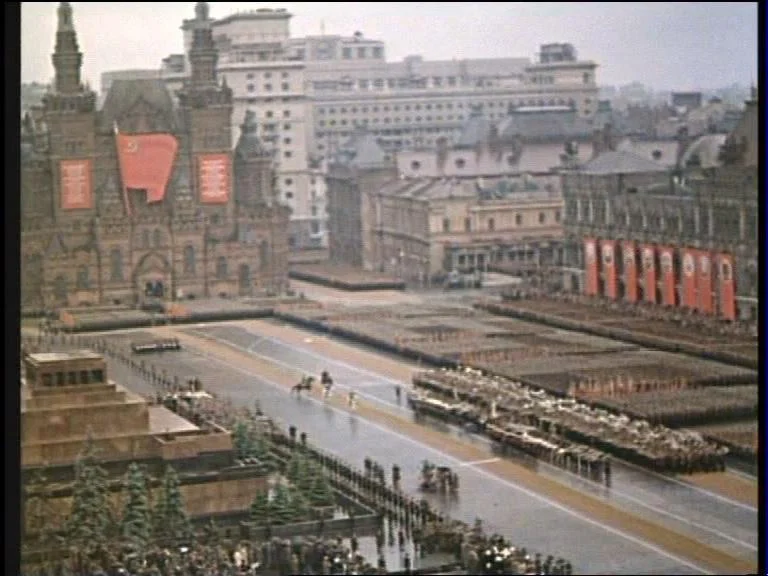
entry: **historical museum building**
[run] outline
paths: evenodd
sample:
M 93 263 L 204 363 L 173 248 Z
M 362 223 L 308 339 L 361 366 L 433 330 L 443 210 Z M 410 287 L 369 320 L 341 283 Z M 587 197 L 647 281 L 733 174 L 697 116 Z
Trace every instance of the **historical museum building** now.
M 262 291 L 279 291 L 286 287 L 289 209 L 275 201 L 272 157 L 258 138 L 254 114 L 246 114 L 236 148 L 231 145 L 232 90 L 216 76 L 217 56 L 205 3 L 198 3 L 192 44 L 189 50 L 191 73 L 179 92 L 177 107 L 161 80 L 147 79 L 115 81 L 99 111 L 96 94 L 81 82 L 81 58 L 69 3 L 60 3 L 54 56 L 55 82 L 39 109 L 24 118 L 22 134 L 21 202 L 22 240 L 22 306 L 27 309 L 102 304 L 143 304 L 183 298 L 246 296 Z

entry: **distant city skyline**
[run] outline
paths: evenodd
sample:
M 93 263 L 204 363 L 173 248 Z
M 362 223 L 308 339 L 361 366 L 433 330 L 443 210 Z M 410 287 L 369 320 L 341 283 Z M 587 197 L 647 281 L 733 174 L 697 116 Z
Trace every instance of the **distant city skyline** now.
M 617 86 L 638 82 L 654 90 L 713 90 L 736 84 L 747 86 L 757 82 L 758 23 L 757 2 L 709 3 L 486 3 L 482 2 L 424 3 L 289 3 L 211 2 L 211 16 L 218 19 L 232 13 L 264 7 L 284 8 L 294 15 L 290 33 L 295 37 L 320 34 L 350 36 L 356 31 L 385 42 L 388 61 L 398 61 L 414 53 L 430 60 L 513 57 L 534 57 L 541 43 L 572 42 L 581 58 L 598 63 L 597 80 L 600 85 Z M 83 78 L 98 90 L 102 72 L 127 69 L 157 69 L 165 55 L 182 52 L 181 20 L 194 16 L 194 3 L 103 2 L 73 3 L 74 17 L 84 61 Z M 54 74 L 50 56 L 54 47 L 57 2 L 22 2 L 21 42 L 22 82 L 48 83 Z

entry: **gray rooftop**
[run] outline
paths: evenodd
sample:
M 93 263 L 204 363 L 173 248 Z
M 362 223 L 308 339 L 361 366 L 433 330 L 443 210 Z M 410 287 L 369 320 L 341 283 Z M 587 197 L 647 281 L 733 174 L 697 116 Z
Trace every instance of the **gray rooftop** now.
M 102 356 L 89 350 L 76 350 L 78 351 L 60 352 L 50 352 L 29 354 L 28 358 L 34 362 L 40 364 L 72 360 L 87 359 L 101 359 Z
M 581 172 L 587 174 L 603 175 L 612 174 L 625 174 L 659 172 L 664 172 L 668 170 L 666 166 L 625 150 L 615 150 L 606 152 L 587 163 L 581 168 Z

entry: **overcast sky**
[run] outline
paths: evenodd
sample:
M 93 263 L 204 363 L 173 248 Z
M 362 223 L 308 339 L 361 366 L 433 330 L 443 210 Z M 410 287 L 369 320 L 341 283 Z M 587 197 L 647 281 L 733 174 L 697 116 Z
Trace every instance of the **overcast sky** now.
M 421 54 L 426 59 L 532 57 L 542 43 L 567 42 L 574 44 L 580 57 L 598 62 L 598 83 L 618 85 L 638 81 L 657 89 L 719 88 L 736 82 L 746 86 L 757 81 L 757 2 L 564 3 L 470 2 L 436 3 L 403 2 L 325 3 L 289 3 L 211 2 L 211 17 L 218 18 L 240 11 L 263 7 L 284 8 L 293 14 L 291 36 L 318 35 L 323 21 L 326 34 L 351 35 L 356 31 L 385 42 L 388 60 L 399 60 L 410 54 Z M 103 71 L 136 68 L 159 68 L 162 57 L 182 51 L 181 21 L 194 15 L 194 2 L 73 2 L 74 19 L 84 57 L 84 76 L 96 89 Z M 57 3 L 22 2 L 22 82 L 47 82 L 54 75 L 50 57 L 54 47 Z

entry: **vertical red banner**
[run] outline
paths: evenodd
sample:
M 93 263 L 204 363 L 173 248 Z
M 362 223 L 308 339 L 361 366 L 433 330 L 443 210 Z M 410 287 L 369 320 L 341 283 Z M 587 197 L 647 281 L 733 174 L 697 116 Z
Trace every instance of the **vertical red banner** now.
M 622 242 L 625 289 L 625 297 L 628 302 L 637 302 L 638 298 L 638 286 L 637 267 L 635 245 L 633 241 Z
M 597 256 L 597 244 L 595 239 L 588 238 L 584 240 L 585 262 L 585 294 L 592 296 L 597 295 L 599 282 Z
M 612 299 L 616 299 L 618 294 L 617 278 L 615 256 L 615 242 L 612 240 L 603 240 L 601 244 L 602 267 L 604 276 L 604 295 Z
M 696 268 L 698 251 L 686 248 L 681 250 L 682 256 L 682 276 L 681 280 L 682 286 L 682 305 L 688 308 L 693 309 L 698 308 L 697 303 L 697 272 Z
M 647 302 L 656 303 L 656 283 L 655 246 L 648 244 L 642 246 L 642 255 L 644 299 Z
M 76 160 L 62 160 L 59 165 L 60 173 L 61 208 L 64 210 L 93 209 L 92 179 L 92 163 L 90 159 L 78 159 Z
M 676 288 L 674 264 L 674 252 L 672 248 L 668 247 L 660 247 L 660 261 L 662 285 L 662 304 L 669 306 L 676 306 Z
M 227 203 L 230 195 L 230 158 L 228 154 L 206 154 L 198 157 L 198 166 L 200 198 L 200 203 L 213 204 Z
M 735 282 L 734 275 L 734 264 L 732 255 L 723 253 L 718 256 L 718 277 L 719 291 L 720 313 L 723 317 L 729 320 L 736 320 Z
M 702 312 L 706 314 L 713 314 L 713 302 L 712 261 L 710 253 L 705 251 L 698 251 L 697 256 L 697 281 L 698 303 L 697 308 Z

